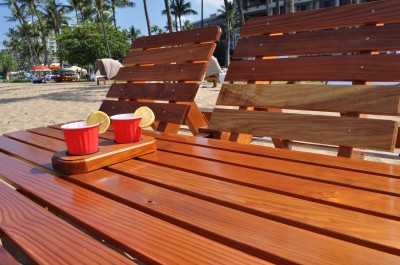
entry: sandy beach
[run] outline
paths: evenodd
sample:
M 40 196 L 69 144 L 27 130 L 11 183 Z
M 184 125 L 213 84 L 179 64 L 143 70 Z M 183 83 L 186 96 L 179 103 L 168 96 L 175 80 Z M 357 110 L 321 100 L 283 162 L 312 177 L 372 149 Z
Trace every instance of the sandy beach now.
M 0 135 L 9 132 L 50 125 L 50 124 L 63 123 L 76 120 L 82 120 L 86 119 L 87 115 L 93 111 L 98 110 L 103 99 L 105 98 L 110 85 L 97 85 L 96 82 L 64 82 L 60 83 L 46 83 L 42 84 L 22 83 L 0 83 L 0 112 L 2 116 L 0 120 Z M 213 108 L 215 104 L 221 85 L 213 89 L 209 84 L 207 87 L 201 87 L 198 92 L 195 100 L 200 108 Z M 294 147 L 293 149 L 320 153 L 334 155 L 334 151 L 300 147 Z M 400 160 L 387 159 L 372 157 L 365 158 L 369 160 L 400 164 Z M 264 139 L 256 139 L 253 144 L 271 146 L 271 142 Z M 182 133 L 188 133 L 183 130 Z

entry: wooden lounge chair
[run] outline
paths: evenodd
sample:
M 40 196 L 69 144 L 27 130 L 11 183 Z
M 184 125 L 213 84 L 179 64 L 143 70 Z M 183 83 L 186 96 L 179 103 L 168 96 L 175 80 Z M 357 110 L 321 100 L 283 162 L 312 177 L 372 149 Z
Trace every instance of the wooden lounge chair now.
M 214 109 L 208 129 L 218 132 L 232 132 L 228 137 L 232 141 L 249 143 L 254 135 L 272 137 L 275 147 L 288 148 L 289 140 L 339 146 L 338 156 L 356 157 L 358 152 L 353 152 L 355 148 L 393 152 L 395 147 L 398 125 L 395 121 L 377 116 L 373 119 L 367 118 L 365 114 L 395 116 L 399 114 L 400 87 L 374 85 L 370 82 L 400 82 L 400 55 L 392 53 L 400 49 L 400 25 L 392 22 L 400 22 L 399 7 L 393 5 L 393 1 L 381 1 L 301 12 L 271 17 L 264 17 L 252 19 L 246 23 L 241 32 L 241 38 L 238 43 L 224 81 L 241 83 L 223 85 L 216 105 L 238 106 L 238 109 Z M 323 83 L 330 80 L 351 81 L 352 85 L 332 86 Z M 317 111 L 330 112 L 337 116 L 323 116 Z M 290 81 L 283 84 L 275 84 L 270 81 Z M 298 84 L 302 81 L 315 81 L 310 84 Z
M 143 105 L 149 106 L 155 112 L 156 120 L 153 128 L 158 131 L 177 133 L 182 124 L 186 124 L 194 135 L 198 135 L 198 128 L 207 125 L 207 122 L 194 101 L 200 82 L 207 68 L 207 63 L 211 57 L 221 34 L 220 28 L 216 26 L 139 38 L 132 44 L 131 51 L 123 62 L 124 67 L 120 69 L 107 95 L 108 98 L 115 98 L 119 100 L 105 100 L 99 109 L 110 115 L 132 112 L 137 108 Z

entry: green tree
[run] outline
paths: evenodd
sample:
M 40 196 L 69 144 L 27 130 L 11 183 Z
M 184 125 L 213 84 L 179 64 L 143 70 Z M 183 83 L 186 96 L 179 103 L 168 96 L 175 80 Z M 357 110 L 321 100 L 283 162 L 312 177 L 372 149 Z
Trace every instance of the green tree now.
M 191 3 L 189 2 L 185 3 L 185 0 L 174 0 L 171 5 L 171 13 L 174 15 L 179 19 L 179 29 L 182 30 L 182 16 L 191 15 L 196 15 L 198 14 L 195 10 L 191 9 Z
M 108 4 L 110 5 L 112 12 L 112 18 L 114 25 L 115 28 L 117 28 L 116 19 L 116 13 L 115 9 L 118 7 L 119 8 L 134 7 L 135 5 L 135 3 L 128 0 L 108 0 Z
M 151 34 L 150 18 L 148 13 L 147 2 L 146 0 L 143 0 L 144 9 L 145 13 L 146 20 L 148 32 L 149 37 Z
M 130 38 L 132 43 L 142 34 L 140 29 L 136 29 L 134 26 L 130 26 L 128 32 Z
M 108 58 L 108 52 L 102 39 L 101 23 L 82 23 L 75 27 L 68 27 L 64 28 L 61 34 L 57 38 L 65 49 L 58 51 L 60 56 L 63 56 L 68 62 L 82 66 L 87 66 L 90 64 L 94 65 L 96 60 L 102 58 Z M 114 28 L 109 24 L 104 24 L 108 33 L 108 36 L 110 40 L 109 45 L 111 56 L 110 58 L 118 59 L 126 56 L 126 55 L 130 48 L 130 41 L 127 31 L 121 31 Z
M 163 32 L 162 28 L 158 27 L 160 26 L 154 25 L 151 27 L 151 33 L 155 35 L 162 34 Z
M 0 74 L 4 77 L 6 76 L 9 71 L 14 71 L 18 69 L 17 63 L 14 59 L 8 52 L 4 51 L 0 51 Z
M 235 7 L 234 2 L 228 1 L 229 0 L 224 0 L 224 5 L 217 11 L 221 13 L 220 17 L 225 18 L 225 22 L 223 26 L 224 30 L 225 38 L 225 67 L 228 67 L 230 63 L 230 55 L 231 37 L 234 33 L 234 29 L 238 27 L 239 23 L 239 16 L 235 9 Z
M 165 4 L 165 7 L 166 9 L 162 11 L 162 15 L 163 14 L 167 15 L 167 24 L 169 32 L 173 32 L 173 24 L 172 19 L 171 10 L 169 2 L 169 0 L 164 0 Z

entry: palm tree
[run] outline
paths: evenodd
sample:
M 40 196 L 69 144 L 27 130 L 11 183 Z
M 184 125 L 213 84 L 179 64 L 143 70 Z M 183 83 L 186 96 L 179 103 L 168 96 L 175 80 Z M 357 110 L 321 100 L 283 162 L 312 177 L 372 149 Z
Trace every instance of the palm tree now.
M 276 6 L 276 15 L 279 15 L 280 13 L 280 0 L 275 0 Z
M 109 45 L 107 33 L 104 23 L 105 18 L 103 16 L 103 12 L 104 4 L 105 4 L 104 0 L 95 0 L 95 3 L 97 11 L 97 15 L 100 21 L 103 35 L 104 41 L 108 54 L 108 58 L 111 58 L 110 46 Z
M 75 10 L 75 15 L 77 23 L 78 22 L 83 22 L 83 9 L 85 5 L 84 1 L 82 0 L 68 0 L 69 5 Z
M 171 12 L 170 6 L 169 4 L 169 0 L 164 0 L 165 4 L 165 8 L 167 8 L 161 12 L 163 13 L 161 14 L 164 14 L 164 11 L 167 16 L 167 23 L 169 31 L 169 32 L 173 32 L 173 26 Z
M 115 10 L 118 6 L 118 8 L 133 7 L 135 6 L 135 3 L 128 0 L 109 0 L 109 4 L 111 8 L 112 12 L 113 16 L 112 14 L 114 25 L 114 27 L 117 28 L 116 21 L 116 14 Z
M 22 6 L 26 6 L 31 14 L 37 18 L 38 25 L 40 29 L 40 34 L 39 34 L 41 38 L 43 50 L 44 52 L 44 64 L 48 66 L 49 58 L 49 53 L 47 47 L 47 37 L 48 29 L 45 24 L 43 20 L 43 15 L 38 9 L 38 4 L 33 0 L 23 0 L 23 2 Z
M 128 31 L 129 33 L 129 35 L 131 39 L 132 43 L 141 35 L 141 31 L 140 29 L 136 29 L 134 26 L 130 26 Z
M 244 12 L 243 14 L 242 0 L 236 0 L 238 8 L 239 13 L 240 15 L 240 19 L 241 25 L 242 27 L 245 23 Z M 268 2 L 268 0 L 265 1 Z
M 147 4 L 146 0 L 143 0 L 143 2 L 145 13 L 146 21 L 147 23 L 148 35 L 151 36 L 151 31 L 150 20 L 148 12 Z
M 29 29 L 28 28 L 28 24 L 25 18 L 27 13 L 24 7 L 19 6 L 16 0 L 3 0 L 4 2 L 0 4 L 0 6 L 6 6 L 11 10 L 12 16 L 7 18 L 9 22 L 10 21 L 18 21 L 23 31 L 27 41 L 29 50 L 31 56 L 31 60 L 32 64 L 38 64 L 39 62 L 38 56 L 32 41 Z
M 163 32 L 163 31 L 159 26 L 155 25 L 154 24 L 151 28 L 151 32 L 155 34 L 154 35 L 162 34 Z
M 174 0 L 173 6 L 172 4 L 171 7 L 171 13 L 175 15 L 179 20 L 179 27 L 181 31 L 182 29 L 182 16 L 191 15 L 196 15 L 198 14 L 195 10 L 191 9 L 191 3 L 189 2 L 185 3 L 185 0 Z
M 184 25 L 184 30 L 194 29 L 192 28 L 194 28 L 192 24 L 189 20 L 185 20 Z
M 49 0 L 44 3 L 44 4 L 41 11 L 44 17 L 44 20 L 47 21 L 47 27 L 49 27 L 55 34 L 56 35 L 60 35 L 62 26 L 67 25 L 70 18 L 65 15 L 73 10 L 71 6 L 60 3 L 58 0 Z M 62 49 L 61 45 L 59 41 L 57 41 L 57 47 L 59 51 Z M 60 65 L 62 65 L 63 59 L 64 58 L 60 57 Z
M 224 27 L 225 31 L 225 67 L 228 67 L 230 63 L 230 47 L 231 35 L 233 35 L 235 27 L 237 26 L 239 20 L 238 15 L 235 9 L 234 2 L 231 2 L 227 0 L 224 0 L 224 5 L 220 7 L 223 9 L 218 9 L 218 10 L 221 14 L 220 16 L 224 18 L 225 18 L 225 23 Z

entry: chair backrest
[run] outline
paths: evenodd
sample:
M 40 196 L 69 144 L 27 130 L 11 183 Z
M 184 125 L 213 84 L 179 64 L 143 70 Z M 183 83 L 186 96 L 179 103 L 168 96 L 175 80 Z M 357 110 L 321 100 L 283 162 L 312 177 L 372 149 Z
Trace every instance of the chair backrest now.
M 225 80 L 234 84 L 223 85 L 216 105 L 239 106 L 239 109 L 214 109 L 208 129 L 231 132 L 230 140 L 245 142 L 250 142 L 253 134 L 272 137 L 276 147 L 287 148 L 287 140 L 293 140 L 339 146 L 339 156 L 351 157 L 353 148 L 394 151 L 398 126 L 395 121 L 386 119 L 369 119 L 363 114 L 394 116 L 399 114 L 400 86 L 377 86 L 370 82 L 400 82 L 400 55 L 394 53 L 400 50 L 400 23 L 400 6 L 394 5 L 392 1 L 380 1 L 353 5 L 300 12 L 270 17 L 263 17 L 249 20 L 242 29 L 241 36 L 233 56 L 234 60 L 229 66 Z M 323 85 L 327 81 L 349 81 L 347 85 Z M 271 81 L 290 81 L 271 83 Z
M 137 108 L 144 105 L 149 106 L 155 113 L 156 121 L 153 128 L 158 131 L 177 133 L 183 123 L 188 125 L 193 134 L 198 134 L 198 128 L 207 125 L 207 122 L 194 101 L 200 82 L 205 74 L 208 62 L 212 56 L 216 46 L 215 42 L 219 40 L 221 33 L 220 27 L 214 26 L 205 28 L 169 33 L 139 38 L 133 42 L 131 50 L 123 62 L 124 67 L 120 69 L 107 95 L 108 98 L 115 98 L 119 100 L 105 100 L 99 109 L 110 115 L 132 112 Z

